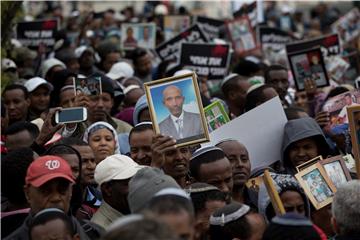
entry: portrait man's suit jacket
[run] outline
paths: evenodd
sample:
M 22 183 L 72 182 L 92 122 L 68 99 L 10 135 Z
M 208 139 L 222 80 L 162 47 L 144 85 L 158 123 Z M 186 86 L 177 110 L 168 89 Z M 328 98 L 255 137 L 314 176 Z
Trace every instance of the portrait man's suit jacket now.
M 184 111 L 183 126 L 183 134 L 182 138 L 186 138 L 198 135 L 204 134 L 202 127 L 201 121 L 200 114 L 193 113 Z M 175 138 L 176 139 L 180 139 L 175 125 L 171 118 L 170 114 L 169 116 L 159 123 L 160 132 L 165 135 L 171 136 Z

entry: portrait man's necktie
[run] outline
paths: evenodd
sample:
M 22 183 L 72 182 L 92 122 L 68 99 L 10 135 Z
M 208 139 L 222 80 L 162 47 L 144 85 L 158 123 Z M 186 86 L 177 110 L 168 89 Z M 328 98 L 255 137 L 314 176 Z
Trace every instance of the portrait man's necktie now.
M 183 138 L 183 133 L 182 120 L 181 119 L 177 119 L 176 121 L 178 128 L 177 126 L 178 132 L 178 136 L 181 138 Z

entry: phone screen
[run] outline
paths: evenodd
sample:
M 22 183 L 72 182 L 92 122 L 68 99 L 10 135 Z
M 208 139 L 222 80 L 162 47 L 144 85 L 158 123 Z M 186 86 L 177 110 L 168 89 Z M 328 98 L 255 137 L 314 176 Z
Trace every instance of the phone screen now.
M 80 122 L 84 120 L 83 112 L 83 108 L 75 108 L 73 109 L 63 109 L 63 110 L 58 112 L 58 117 L 59 123 L 70 122 Z

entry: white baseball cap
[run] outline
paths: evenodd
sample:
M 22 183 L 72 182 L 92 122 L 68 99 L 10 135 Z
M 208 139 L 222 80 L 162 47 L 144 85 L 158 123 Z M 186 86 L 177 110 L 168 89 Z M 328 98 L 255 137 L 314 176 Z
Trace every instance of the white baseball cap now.
M 135 162 L 129 157 L 124 155 L 116 154 L 106 158 L 97 165 L 95 171 L 94 177 L 96 182 L 101 186 L 103 183 L 108 182 L 112 180 L 123 180 L 128 179 L 134 176 L 137 172 L 139 170 L 145 166 L 139 165 Z
M 179 70 L 175 72 L 173 76 L 179 76 L 192 73 L 194 72 L 188 69 L 181 69 L 183 70 Z
M 45 78 L 47 73 L 52 68 L 56 66 L 60 66 L 66 69 L 66 65 L 62 62 L 59 60 L 55 58 L 51 58 L 46 60 L 42 63 L 41 70 L 41 74 L 43 78 Z
M 118 62 L 113 65 L 110 70 L 106 75 L 107 76 L 112 79 L 115 80 L 119 79 L 120 78 L 126 78 L 133 77 L 134 75 L 134 70 L 130 64 L 126 62 Z
M 14 69 L 18 68 L 17 67 L 14 61 L 10 59 L 6 58 L 4 58 L 4 60 L 3 58 L 1 62 L 2 68 L 5 71 L 12 68 Z
M 24 85 L 27 89 L 29 93 L 30 93 L 40 86 L 42 85 L 46 86 L 49 90 L 50 91 L 54 90 L 53 89 L 53 85 L 44 79 L 39 77 L 35 77 L 26 81 Z

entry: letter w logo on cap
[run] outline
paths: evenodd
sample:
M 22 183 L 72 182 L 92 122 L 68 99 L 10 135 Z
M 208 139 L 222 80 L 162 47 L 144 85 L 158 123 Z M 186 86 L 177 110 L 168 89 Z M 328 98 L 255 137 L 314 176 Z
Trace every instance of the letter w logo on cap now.
M 59 168 L 60 166 L 60 162 L 57 160 L 50 160 L 45 163 L 45 164 L 49 170 L 53 170 Z

